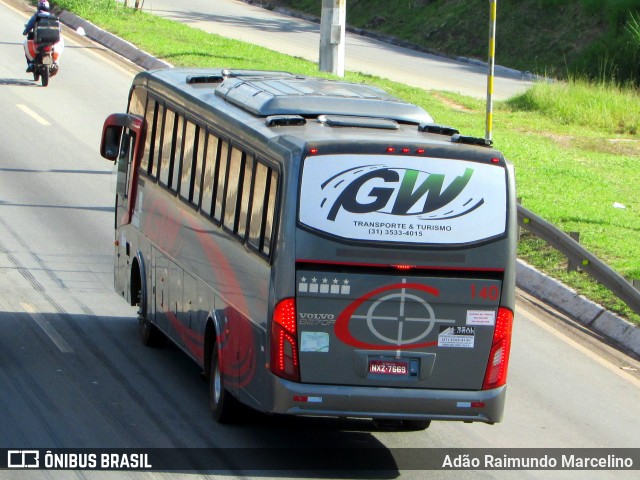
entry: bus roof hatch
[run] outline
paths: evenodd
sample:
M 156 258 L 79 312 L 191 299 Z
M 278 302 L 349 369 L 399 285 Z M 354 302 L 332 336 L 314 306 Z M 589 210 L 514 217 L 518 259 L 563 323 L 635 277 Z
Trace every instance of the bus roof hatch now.
M 375 87 L 345 82 L 339 82 L 316 78 L 284 75 L 278 78 L 272 76 L 238 77 L 232 76 L 228 78 L 216 89 L 215 94 L 242 109 L 260 117 L 275 115 L 300 115 L 308 117 L 316 117 L 321 114 L 336 115 L 345 115 L 386 118 L 406 123 L 433 123 L 431 116 L 418 106 L 400 100 Z

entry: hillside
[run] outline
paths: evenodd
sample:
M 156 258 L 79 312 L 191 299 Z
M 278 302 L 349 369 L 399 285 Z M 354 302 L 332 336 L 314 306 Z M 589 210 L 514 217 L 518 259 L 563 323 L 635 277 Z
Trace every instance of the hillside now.
M 502 0 L 497 3 L 496 64 L 516 69 L 561 78 L 569 74 L 601 79 L 640 82 L 640 39 L 631 32 L 634 22 L 640 21 L 640 0 Z M 347 0 L 347 25 L 396 38 L 430 52 L 486 60 L 487 52 L 489 13 L 489 2 L 485 0 Z M 251 3 L 287 8 L 317 17 L 321 14 L 322 0 L 252 0 Z

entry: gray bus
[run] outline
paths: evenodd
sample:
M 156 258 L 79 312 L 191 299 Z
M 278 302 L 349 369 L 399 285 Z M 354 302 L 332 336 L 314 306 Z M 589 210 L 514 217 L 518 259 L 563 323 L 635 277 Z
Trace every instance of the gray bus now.
M 141 340 L 148 346 L 169 339 L 196 361 L 209 379 L 211 409 L 217 422 L 233 422 L 240 403 L 264 413 L 365 418 L 403 429 L 425 429 L 433 419 L 493 423 L 502 420 L 515 300 L 516 198 L 512 167 L 487 140 L 460 135 L 456 129 L 436 124 L 427 112 L 371 86 L 277 72 L 213 69 L 169 69 L 138 73 L 132 84 L 126 113 L 109 115 L 104 124 L 100 154 L 116 163 L 115 248 L 115 290 L 137 309 Z

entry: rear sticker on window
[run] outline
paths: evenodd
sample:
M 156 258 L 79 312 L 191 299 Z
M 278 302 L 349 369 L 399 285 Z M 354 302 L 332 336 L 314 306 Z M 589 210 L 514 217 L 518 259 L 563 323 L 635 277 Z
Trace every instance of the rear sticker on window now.
M 301 334 L 301 345 L 300 350 L 304 352 L 329 352 L 329 334 L 325 332 L 312 332 L 303 331 Z
M 475 327 L 459 326 L 454 326 L 450 327 L 440 327 L 440 332 L 438 336 L 438 346 L 448 348 L 474 348 L 475 332 Z
M 385 242 L 451 244 L 463 244 L 503 235 L 506 228 L 506 171 L 498 166 L 460 160 L 390 156 L 338 155 L 321 155 L 305 159 L 300 197 L 299 218 L 304 225 L 342 238 Z
M 469 310 L 468 309 L 466 319 L 466 325 L 478 325 L 491 326 L 495 325 L 495 321 L 496 315 L 495 311 Z

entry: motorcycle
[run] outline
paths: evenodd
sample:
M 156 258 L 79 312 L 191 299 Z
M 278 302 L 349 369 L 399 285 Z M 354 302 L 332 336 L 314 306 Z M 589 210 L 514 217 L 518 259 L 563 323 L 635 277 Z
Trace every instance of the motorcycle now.
M 53 44 L 47 43 L 41 44 L 34 44 L 35 54 L 33 58 L 33 75 L 34 81 L 38 82 L 40 80 L 43 87 L 48 87 L 49 79 L 57 74 L 58 70 L 58 65 L 56 62 L 58 54 L 53 48 Z
M 41 81 L 43 87 L 48 86 L 49 79 L 57 74 L 59 68 L 58 64 L 58 60 L 63 48 L 63 42 L 60 33 L 60 26 L 58 18 L 52 15 L 39 17 L 32 32 L 27 33 L 27 40 L 25 46 L 25 53 L 29 59 L 31 57 L 33 77 L 36 82 Z

